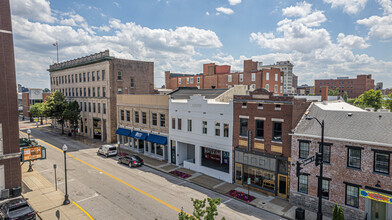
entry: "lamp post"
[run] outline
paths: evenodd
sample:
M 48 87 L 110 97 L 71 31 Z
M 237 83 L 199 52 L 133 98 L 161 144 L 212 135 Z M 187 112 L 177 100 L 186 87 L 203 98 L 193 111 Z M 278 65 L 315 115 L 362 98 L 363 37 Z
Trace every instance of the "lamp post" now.
M 70 201 L 68 197 L 67 186 L 67 175 L 66 160 L 66 156 L 67 146 L 65 143 L 62 148 L 64 154 L 64 158 L 65 174 L 65 199 L 63 203 L 63 205 L 67 205 L 70 204 Z
M 29 145 L 29 147 L 31 143 L 30 140 L 31 131 L 29 128 L 27 131 L 28 137 Z M 29 168 L 27 172 L 33 172 L 31 159 L 29 162 Z
M 323 217 L 322 212 L 322 188 L 323 170 L 323 160 L 324 142 L 324 120 L 323 120 L 320 122 L 316 117 L 306 116 L 306 120 L 310 120 L 315 119 L 321 126 L 321 146 L 319 150 L 319 156 L 318 158 L 316 154 L 316 161 L 319 157 L 319 161 L 318 162 L 320 166 L 320 170 L 318 182 L 318 196 L 319 198 L 318 205 L 317 220 L 322 220 Z

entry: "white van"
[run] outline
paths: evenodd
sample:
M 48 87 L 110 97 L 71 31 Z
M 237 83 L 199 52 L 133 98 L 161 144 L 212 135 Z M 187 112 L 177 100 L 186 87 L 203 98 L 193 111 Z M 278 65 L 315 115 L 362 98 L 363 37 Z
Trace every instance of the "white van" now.
M 113 145 L 102 145 L 98 150 L 97 154 L 99 155 L 99 154 L 103 155 L 107 157 L 110 156 L 116 156 L 117 154 L 117 148 Z

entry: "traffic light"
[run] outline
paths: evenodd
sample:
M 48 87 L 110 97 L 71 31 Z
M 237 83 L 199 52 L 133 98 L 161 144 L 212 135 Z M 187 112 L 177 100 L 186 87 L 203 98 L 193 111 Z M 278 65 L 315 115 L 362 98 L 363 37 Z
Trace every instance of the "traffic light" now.
M 315 162 L 315 166 L 316 166 L 320 165 L 323 161 L 322 154 L 318 152 L 316 154 Z
M 304 168 L 301 167 L 301 164 L 298 160 L 296 163 L 296 176 L 299 177 L 301 173 L 300 171 Z

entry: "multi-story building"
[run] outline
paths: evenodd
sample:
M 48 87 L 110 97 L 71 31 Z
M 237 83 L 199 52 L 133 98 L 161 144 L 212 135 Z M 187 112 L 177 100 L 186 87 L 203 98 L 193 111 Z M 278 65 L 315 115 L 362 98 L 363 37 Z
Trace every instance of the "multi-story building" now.
M 81 111 L 81 120 L 79 124 L 79 133 L 88 137 L 98 139 L 105 142 L 110 143 L 116 140 L 117 118 L 117 94 L 150 94 L 154 93 L 153 88 L 154 66 L 153 62 L 134 61 L 115 58 L 109 55 L 109 50 L 106 51 L 64 62 L 51 65 L 48 71 L 50 72 L 51 88 L 52 92 L 59 91 L 63 93 L 68 100 L 76 100 L 79 104 Z
M 11 194 L 13 188 L 21 187 L 22 183 L 20 160 L 19 137 L 17 100 L 18 100 L 17 94 L 14 55 L 13 40 L 11 18 L 9 0 L 4 0 L 0 2 L 0 13 L 1 17 L 0 24 L 0 92 L 0 101 L 1 105 L 0 110 L 0 190 L 9 189 Z
M 374 90 L 382 90 L 383 88 L 383 82 L 377 82 L 375 86 Z
M 338 79 L 325 79 L 315 80 L 314 88 L 315 90 L 315 94 L 320 96 L 321 92 L 321 87 L 324 86 L 328 86 L 329 88 L 330 89 L 335 90 L 339 90 L 340 94 L 340 96 L 343 96 L 346 91 L 349 98 L 355 98 L 364 93 L 364 92 L 374 88 L 374 78 L 373 80 L 371 74 L 367 75 L 357 75 L 357 78 L 341 77 L 336 78 Z
M 296 90 L 296 94 L 299 95 L 305 95 L 314 94 L 314 86 L 308 86 L 307 84 L 303 84 L 305 85 L 298 86 Z
M 145 155 L 163 160 L 168 160 L 168 150 L 167 141 L 168 137 L 169 97 L 168 95 L 132 95 L 122 94 L 117 96 L 117 115 L 118 128 L 116 132 L 118 136 L 118 143 L 122 146 Z
M 283 93 L 286 94 L 295 94 L 297 86 L 298 81 L 298 77 L 293 73 L 293 66 L 295 66 L 289 62 L 291 61 L 279 61 L 275 63 L 277 64 L 267 65 L 263 65 L 263 63 L 258 61 L 257 65 L 257 69 L 260 70 L 275 68 L 279 68 L 284 74 L 283 75 Z
M 170 145 L 171 163 L 182 166 L 188 169 L 203 173 L 228 182 L 232 183 L 232 137 L 233 115 L 233 104 L 232 100 L 234 94 L 246 94 L 248 90 L 246 86 L 236 86 L 230 89 L 200 89 L 184 88 L 177 90 L 170 94 L 171 98 L 169 102 Z
M 392 128 L 392 113 L 368 112 L 352 106 L 345 108 L 339 106 L 332 108 L 325 103 L 313 103 L 306 114 L 310 117 L 314 117 L 325 123 L 323 161 L 322 198 L 322 211 L 324 215 L 331 216 L 335 204 L 342 206 L 346 219 L 392 219 L 392 194 L 391 161 L 392 138 L 391 134 Z M 291 179 L 290 202 L 314 211 L 318 210 L 318 188 L 319 168 L 312 163 L 302 167 L 299 177 L 295 176 L 297 166 L 292 166 Z M 315 119 L 308 120 L 304 117 L 295 129 L 292 136 L 292 164 L 314 155 L 320 151 L 321 135 L 321 126 Z
M 38 103 L 43 103 L 47 97 L 51 95 L 51 93 L 44 93 L 42 89 L 36 88 L 31 88 L 26 92 L 21 93 L 22 97 L 23 115 L 24 117 L 28 117 L 31 118 L 30 107 L 35 104 Z
M 272 92 L 269 92 L 264 89 L 257 89 L 248 95 L 234 96 L 233 136 L 234 166 L 234 176 L 235 182 L 242 185 L 246 185 L 252 188 L 273 196 L 279 196 L 287 200 L 289 193 L 291 150 L 291 138 L 290 133 L 310 104 L 305 98 L 297 99 L 291 96 L 274 96 Z M 248 185 L 248 179 L 250 180 L 250 184 Z
M 165 85 L 167 89 L 172 89 L 174 90 L 180 87 L 196 87 L 200 89 L 214 89 L 218 88 L 221 89 L 230 88 L 236 85 L 247 85 L 251 91 L 257 88 L 264 88 L 278 95 L 282 95 L 282 85 L 283 79 L 281 70 L 277 68 L 271 68 L 263 70 L 257 70 L 257 62 L 250 60 L 244 60 L 244 71 L 242 72 L 231 73 L 230 71 L 231 67 L 227 65 L 220 66 L 213 63 L 203 65 L 203 73 L 194 75 L 173 73 L 169 71 L 165 71 Z

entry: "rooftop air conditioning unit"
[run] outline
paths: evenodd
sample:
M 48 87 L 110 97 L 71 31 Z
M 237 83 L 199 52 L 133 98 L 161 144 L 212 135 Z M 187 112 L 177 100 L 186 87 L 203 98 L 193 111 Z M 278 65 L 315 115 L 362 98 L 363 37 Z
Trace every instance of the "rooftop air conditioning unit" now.
M 9 189 L 2 189 L 0 193 L 0 200 L 3 200 L 8 198 L 9 196 Z

